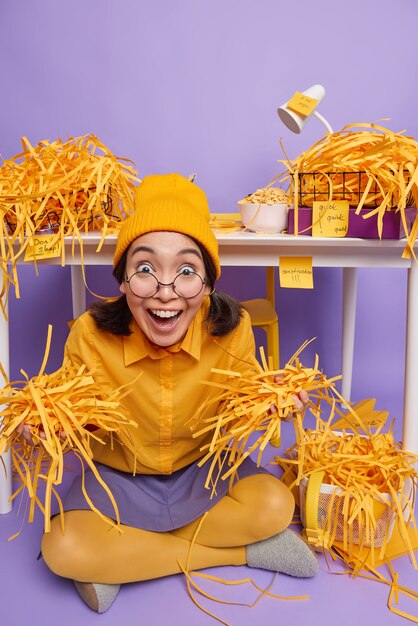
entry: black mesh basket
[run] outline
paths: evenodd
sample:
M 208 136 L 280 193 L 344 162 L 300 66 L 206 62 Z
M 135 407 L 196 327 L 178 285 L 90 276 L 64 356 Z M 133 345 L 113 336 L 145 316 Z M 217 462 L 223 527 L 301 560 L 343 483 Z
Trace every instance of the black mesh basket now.
M 111 190 L 100 203 L 100 211 L 97 211 L 96 206 L 87 211 L 93 189 L 77 192 L 76 207 L 83 217 L 82 221 L 87 230 L 100 229 L 103 217 L 103 214 L 116 221 L 121 219 L 112 213 L 113 209 L 112 195 Z M 36 217 L 36 232 L 40 233 L 45 232 L 54 232 L 58 231 L 62 220 L 62 213 L 63 205 L 61 199 L 53 195 L 45 205 L 44 210 Z M 14 233 L 18 225 L 12 204 L 9 209 L 4 211 L 4 221 L 9 232 Z M 31 200 L 31 213 L 35 213 L 37 206 L 41 207 L 45 199 L 42 198 Z M 61 197 L 65 197 L 64 193 Z
M 337 201 L 341 200 L 348 201 L 350 206 L 358 206 L 365 190 L 368 189 L 367 196 L 363 205 L 366 209 L 380 206 L 386 194 L 380 188 L 378 178 L 372 180 L 370 187 L 368 187 L 370 178 L 365 171 L 353 172 L 347 172 L 326 172 L 298 173 L 298 206 L 312 207 L 314 201 Z M 393 208 L 397 206 L 399 201 L 399 191 L 395 190 L 387 207 Z M 409 183 L 410 177 L 409 172 L 405 172 L 405 185 Z M 408 199 L 407 206 L 413 205 L 412 194 Z

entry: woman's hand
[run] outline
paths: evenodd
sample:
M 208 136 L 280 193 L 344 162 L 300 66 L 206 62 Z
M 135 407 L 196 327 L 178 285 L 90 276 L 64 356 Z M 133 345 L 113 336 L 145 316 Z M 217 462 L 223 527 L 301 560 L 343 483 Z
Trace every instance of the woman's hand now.
M 301 413 L 309 402 L 309 394 L 304 390 L 302 390 L 298 395 L 294 395 L 293 397 L 295 404 L 296 410 Z
M 38 442 L 34 438 L 33 433 L 35 429 L 34 427 L 24 423 L 21 423 L 17 429 L 17 431 L 29 445 L 34 446 Z M 39 428 L 37 432 L 40 439 L 46 440 L 46 436 L 43 429 Z M 60 431 L 60 439 L 66 439 L 66 435 L 64 431 Z
M 293 397 L 295 408 L 298 413 L 303 411 L 306 406 L 309 402 L 309 394 L 303 389 L 299 394 L 295 394 Z M 274 403 L 269 410 L 269 414 L 273 414 L 278 412 L 277 406 Z M 278 383 L 282 380 L 283 376 L 281 375 L 276 375 L 274 378 L 274 382 Z M 294 414 L 289 414 L 283 421 L 290 421 L 294 418 Z
M 27 424 L 23 423 L 18 426 L 17 430 L 18 434 L 22 436 L 25 441 L 30 445 L 35 445 L 35 442 L 32 434 L 33 428 L 33 427 Z M 45 433 L 42 431 L 39 435 L 41 438 L 46 439 Z

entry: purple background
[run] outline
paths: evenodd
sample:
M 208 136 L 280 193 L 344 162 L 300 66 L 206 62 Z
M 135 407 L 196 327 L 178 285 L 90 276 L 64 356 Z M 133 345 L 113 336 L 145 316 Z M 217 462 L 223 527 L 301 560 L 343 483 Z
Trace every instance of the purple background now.
M 20 151 L 20 138 L 25 135 L 32 143 L 94 132 L 115 154 L 135 160 L 140 176 L 171 171 L 198 174 L 197 182 L 206 190 L 213 211 L 234 212 L 238 198 L 268 183 L 281 169 L 277 161 L 284 158 L 280 144 L 281 137 L 289 157 L 295 157 L 323 135 L 323 126 L 313 118 L 300 136 L 294 135 L 281 124 L 275 109 L 296 91 L 320 82 L 328 90 L 319 110 L 337 131 L 346 123 L 375 121 L 388 116 L 387 126 L 396 131 L 406 128 L 410 135 L 418 136 L 415 77 L 417 73 L 416 32 L 418 5 L 414 0 L 327 0 L 288 2 L 281 0 L 151 0 L 1 0 L 0 5 L 1 78 L 0 153 L 7 159 Z M 0 547 L 0 571 L 5 576 L 0 585 L 0 599 L 15 595 L 13 617 L 6 624 L 40 623 L 44 606 L 59 614 L 60 623 L 88 623 L 161 624 L 171 603 L 178 602 L 178 624 L 212 624 L 186 597 L 183 579 L 178 577 L 127 590 L 109 614 L 99 618 L 79 604 L 65 581 L 58 581 L 34 560 L 42 527 L 38 524 L 24 530 L 24 538 Z M 360 270 L 352 398 L 377 397 L 379 408 L 389 408 L 400 432 L 404 367 L 406 271 L 400 270 Z M 34 375 L 41 364 L 48 322 L 55 326 L 49 371 L 59 366 L 71 311 L 68 268 L 41 267 L 37 279 L 31 266 L 20 268 L 22 299 L 10 301 L 11 376 L 17 378 L 21 368 Z M 385 608 L 386 591 L 369 584 L 329 575 L 324 563 L 322 576 L 311 583 L 285 580 L 281 592 L 311 593 L 309 604 L 264 601 L 253 610 L 213 608 L 235 624 L 290 619 L 296 624 L 309 615 L 311 623 L 332 623 L 351 624 L 353 620 L 399 623 Z M 315 290 L 276 290 L 283 361 L 306 339 L 317 336 L 313 350 L 319 353 L 323 369 L 329 376 L 340 373 L 341 345 L 341 269 L 315 269 Z M 219 286 L 242 299 L 262 294 L 263 271 L 225 268 Z M 103 294 L 115 293 L 108 267 L 88 269 L 89 287 Z M 4 538 L 16 530 L 14 514 L 2 518 Z M 29 597 L 26 610 L 19 600 L 23 584 Z M 6 575 L 5 562 L 13 563 L 14 577 Z M 238 576 L 248 575 L 245 567 Z

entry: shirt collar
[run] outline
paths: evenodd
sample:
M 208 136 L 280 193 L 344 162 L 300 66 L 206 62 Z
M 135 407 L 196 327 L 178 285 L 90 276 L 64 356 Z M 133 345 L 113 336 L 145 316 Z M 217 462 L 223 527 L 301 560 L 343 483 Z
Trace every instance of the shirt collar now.
M 154 360 L 164 358 L 168 354 L 183 351 L 191 356 L 196 360 L 200 360 L 202 337 L 202 325 L 207 313 L 208 305 L 205 301 L 197 313 L 185 336 L 181 342 L 166 349 L 155 346 L 149 342 L 134 319 L 130 322 L 131 335 L 123 337 L 124 361 L 126 367 L 135 362 L 148 357 Z

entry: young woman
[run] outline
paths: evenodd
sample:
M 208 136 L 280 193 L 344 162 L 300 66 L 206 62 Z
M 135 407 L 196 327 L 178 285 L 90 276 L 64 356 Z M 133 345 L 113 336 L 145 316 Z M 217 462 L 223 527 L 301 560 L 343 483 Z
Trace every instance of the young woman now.
M 135 213 L 121 226 L 114 259 L 114 275 L 120 284 L 121 298 L 94 305 L 73 324 L 65 349 L 65 358 L 94 370 L 96 382 L 108 391 L 132 382 L 132 390 L 123 400 L 123 409 L 139 426 L 131 430 L 136 452 L 135 460 L 120 441 L 94 445 L 94 460 L 117 501 L 124 532 L 110 526 L 91 510 L 83 495 L 80 478 L 75 480 L 65 500 L 65 530 L 61 531 L 59 518 L 53 518 L 51 531 L 43 536 L 42 555 L 52 572 L 74 580 L 81 597 L 93 610 L 104 613 L 116 597 L 121 583 L 146 580 L 180 572 L 179 562 L 185 565 L 192 537 L 203 514 L 208 512 L 191 553 L 191 568 L 196 569 L 222 565 L 247 565 L 302 577 L 314 576 L 318 568 L 316 556 L 298 535 L 287 529 L 295 509 L 292 494 L 282 482 L 247 458 L 240 468 L 239 479 L 228 492 L 228 481 L 219 480 L 215 497 L 204 486 L 209 464 L 198 467 L 206 437 L 191 437 L 202 401 L 215 392 L 201 382 L 212 378 L 211 368 L 244 371 L 251 367 L 254 343 L 249 316 L 234 299 L 214 290 L 220 271 L 217 242 L 209 226 L 209 209 L 204 191 L 182 176 L 173 174 L 146 177 L 137 189 Z M 85 476 L 87 493 L 105 516 L 114 517 L 112 503 L 89 471 Z M 212 405 L 204 416 L 215 415 L 217 407 Z M 302 406 L 308 399 L 303 395 L 295 400 Z

